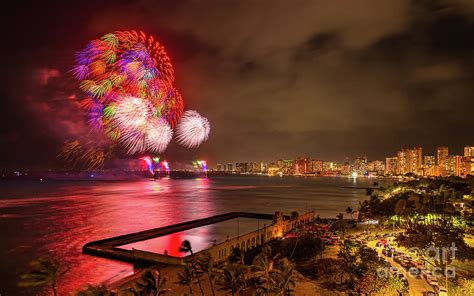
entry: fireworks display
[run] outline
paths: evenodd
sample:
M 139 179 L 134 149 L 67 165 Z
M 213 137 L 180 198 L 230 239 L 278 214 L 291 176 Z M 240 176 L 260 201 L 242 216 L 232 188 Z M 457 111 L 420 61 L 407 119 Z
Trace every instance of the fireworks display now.
M 208 168 L 207 167 L 207 161 L 203 160 L 196 160 L 191 163 L 193 163 L 193 167 L 202 171 L 203 172 L 207 172 Z
M 210 124 L 207 118 L 204 117 L 195 111 L 190 110 L 185 112 L 178 124 L 176 132 L 177 136 L 177 141 L 184 146 L 188 148 L 194 148 L 199 146 L 203 142 L 207 140 L 209 135 L 210 129 Z
M 81 108 L 87 112 L 88 123 L 94 128 L 102 131 L 110 138 L 113 143 L 119 143 L 128 155 L 148 153 L 161 153 L 165 151 L 173 135 L 173 128 L 177 127 L 178 142 L 188 148 L 195 148 L 208 138 L 210 127 L 208 120 L 200 115 L 195 111 L 186 111 L 183 117 L 184 105 L 182 97 L 174 85 L 174 70 L 170 60 L 165 50 L 152 36 L 147 36 L 144 32 L 128 31 L 118 31 L 103 36 L 90 42 L 84 49 L 76 54 L 76 64 L 72 70 L 73 75 L 80 81 L 80 88 L 86 95 L 80 103 Z
M 82 143 L 77 140 L 69 141 L 64 144 L 63 148 L 59 154 L 58 157 L 62 158 L 70 167 L 75 167 L 83 169 L 98 169 L 102 167 L 106 158 L 110 157 L 113 150 L 113 146 L 109 147 L 96 146 L 93 142 Z

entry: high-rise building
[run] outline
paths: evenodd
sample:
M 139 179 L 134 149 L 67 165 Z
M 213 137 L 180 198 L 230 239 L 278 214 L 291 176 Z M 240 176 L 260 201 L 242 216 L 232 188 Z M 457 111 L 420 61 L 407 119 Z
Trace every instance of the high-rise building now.
M 448 175 L 447 174 L 446 162 L 446 158 L 449 154 L 449 152 L 448 147 L 438 147 L 437 150 L 437 163 L 439 171 L 439 175 L 444 176 Z
M 247 169 L 249 173 L 253 173 L 257 174 L 265 172 L 265 164 L 262 162 L 250 162 L 248 163 L 247 164 Z
M 432 166 L 436 165 L 436 159 L 434 155 L 429 154 L 424 156 L 424 160 L 423 164 L 427 166 Z
M 474 156 L 464 156 L 461 161 L 462 161 L 461 166 L 461 174 L 465 176 L 472 175 L 470 176 L 474 176 Z
M 455 175 L 459 177 L 460 177 L 465 174 L 464 173 L 463 156 L 457 155 L 455 157 Z
M 266 170 L 268 175 L 272 176 L 278 174 L 278 173 L 282 173 L 282 168 L 278 166 L 278 160 L 277 163 L 269 163 L 267 166 Z
M 445 175 L 448 176 L 459 176 L 463 175 L 464 171 L 463 164 L 463 157 L 458 155 L 448 155 L 445 159 Z
M 424 161 L 423 159 L 422 171 L 421 175 L 430 177 L 437 176 L 438 167 L 436 164 L 436 157 L 433 155 L 427 155 L 423 157 Z
M 438 147 L 437 150 L 437 164 L 441 166 L 445 165 L 445 160 L 449 153 L 448 147 Z
M 456 157 L 452 155 L 447 155 L 444 160 L 444 166 L 445 170 L 444 172 L 446 176 L 456 175 Z
M 368 162 L 367 167 L 367 173 L 368 171 L 370 175 L 383 175 L 385 170 L 385 164 L 383 161 L 377 160 L 372 161 Z
M 281 170 L 283 170 L 285 164 L 284 160 L 280 159 L 281 160 L 277 160 L 276 163 L 276 167 L 277 167 Z
M 306 157 L 300 157 L 295 160 L 295 174 L 307 174 L 312 172 L 311 163 L 310 158 Z
M 474 146 L 468 146 L 464 147 L 464 156 L 467 157 L 474 157 Z
M 402 150 L 397 152 L 397 174 L 399 175 L 403 175 L 409 172 L 409 154 L 406 150 L 402 149 Z
M 387 159 L 386 157 L 385 170 L 385 174 L 388 175 L 396 175 L 397 173 L 398 162 L 398 158 L 396 157 L 388 157 Z
M 350 175 L 352 171 L 352 167 L 349 162 L 344 162 L 343 166 L 342 164 L 341 174 L 344 175 Z
M 323 166 L 323 170 L 326 174 L 327 173 L 331 172 L 334 168 L 334 163 L 332 162 L 324 161 L 322 165 Z
M 248 163 L 247 163 L 241 162 L 243 163 L 236 163 L 236 172 L 244 173 L 248 173 L 249 172 Z
M 357 158 L 356 158 L 353 164 L 352 173 L 354 173 L 358 175 L 358 176 L 362 176 L 366 174 L 367 172 L 367 157 L 359 157 Z
M 320 174 L 323 172 L 323 161 L 321 160 L 316 159 L 312 159 L 311 162 L 311 170 L 313 173 Z
M 284 165 L 283 169 L 283 173 L 287 175 L 292 175 L 294 172 L 294 160 L 283 160 Z
M 398 161 L 397 170 L 397 174 L 404 175 L 408 173 L 418 174 L 422 174 L 422 147 L 416 147 L 412 149 L 403 149 L 397 153 L 397 163 Z
M 421 174 L 422 164 L 423 157 L 422 152 L 422 148 L 420 147 L 416 147 L 412 149 L 410 149 L 409 162 L 410 160 L 410 172 L 414 173 L 415 174 Z

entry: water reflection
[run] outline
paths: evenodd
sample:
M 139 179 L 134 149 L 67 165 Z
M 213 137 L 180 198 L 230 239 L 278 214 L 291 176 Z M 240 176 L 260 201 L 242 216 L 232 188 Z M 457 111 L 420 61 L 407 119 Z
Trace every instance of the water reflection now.
M 120 277 L 132 271 L 132 267 L 127 264 L 80 254 L 83 246 L 86 242 L 210 216 L 232 211 L 245 211 L 269 213 L 279 210 L 303 212 L 307 208 L 315 208 L 320 216 L 333 216 L 350 206 L 357 207 L 358 202 L 366 198 L 364 190 L 342 188 L 342 186 L 353 186 L 354 180 L 343 178 L 304 178 L 226 177 L 222 178 L 177 180 L 169 179 L 122 182 L 6 182 L 0 183 L 0 229 L 1 233 L 0 256 L 2 263 L 0 270 L 1 293 L 7 295 L 31 295 L 31 291 L 20 290 L 15 286 L 19 275 L 27 269 L 29 261 L 45 254 L 58 258 L 71 268 L 60 286 L 60 294 L 74 290 L 86 283 L 95 284 Z M 156 246 L 150 245 L 153 250 L 174 254 L 183 239 L 189 237 L 196 249 L 204 248 L 215 239 L 229 235 L 234 236 L 237 231 L 235 224 L 231 223 L 222 229 L 218 226 L 206 228 L 193 234 L 174 234 Z M 365 187 L 371 185 L 373 181 L 358 177 L 356 186 Z M 384 180 L 378 180 L 378 184 L 384 185 Z

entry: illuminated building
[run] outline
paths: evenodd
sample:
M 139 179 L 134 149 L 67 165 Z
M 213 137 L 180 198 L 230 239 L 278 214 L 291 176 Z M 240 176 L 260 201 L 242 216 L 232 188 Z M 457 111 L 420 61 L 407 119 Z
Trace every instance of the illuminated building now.
M 367 157 L 359 157 L 355 159 L 352 170 L 352 173 L 355 173 L 356 175 L 361 176 L 365 175 L 367 172 Z
M 226 171 L 228 172 L 232 172 L 234 171 L 234 167 L 232 163 L 228 163 L 226 167 Z
M 428 154 L 430 155 L 425 155 L 424 158 L 424 165 L 428 166 L 432 166 L 436 165 L 436 159 L 434 155 Z
M 266 165 L 262 162 L 253 162 L 251 166 L 251 172 L 254 173 L 262 173 L 266 171 Z
M 283 160 L 284 165 L 283 168 L 283 174 L 290 175 L 292 175 L 294 172 L 294 161 L 292 160 Z
M 456 165 L 456 161 L 455 156 L 449 155 L 447 155 L 444 159 L 444 165 L 445 171 L 444 171 L 446 176 L 448 176 L 455 175 Z
M 342 174 L 343 168 L 344 167 L 343 164 L 337 163 L 338 162 L 333 162 L 333 167 L 331 173 L 330 171 L 331 175 L 338 175 Z
M 425 155 L 423 158 L 422 172 L 421 175 L 431 177 L 440 175 L 439 174 L 439 170 L 437 165 L 436 164 L 436 157 L 433 155 Z
M 377 160 L 376 160 L 369 162 L 367 165 L 367 173 L 368 171 L 370 175 L 383 175 L 385 170 L 385 165 L 383 161 Z
M 455 158 L 455 175 L 459 177 L 463 175 L 464 175 L 464 170 L 463 157 L 459 155 L 456 155 Z
M 344 175 L 350 175 L 352 171 L 352 169 L 351 165 L 347 162 L 346 162 L 342 165 L 341 174 Z
M 409 162 L 409 154 L 406 150 L 402 150 L 397 152 L 397 174 L 399 175 L 403 175 L 409 172 L 408 166 Z
M 278 160 L 276 163 L 271 163 L 267 164 L 265 170 L 268 175 L 272 176 L 283 173 L 282 172 L 283 166 L 283 164 L 282 160 L 279 166 Z
M 447 155 L 445 159 L 445 175 L 448 176 L 460 176 L 464 173 L 462 158 L 463 160 L 463 157 L 458 155 Z
M 334 163 L 332 162 L 330 162 L 324 161 L 322 167 L 323 165 L 323 172 L 325 173 L 329 173 L 333 171 L 334 167 Z
M 416 147 L 412 149 L 403 149 L 397 153 L 397 160 L 398 164 L 397 169 L 397 174 L 402 175 L 409 173 L 418 174 L 422 173 L 422 147 Z
M 474 156 L 463 156 L 461 160 L 461 174 L 465 176 L 470 175 L 474 176 Z
M 437 150 L 437 164 L 439 168 L 439 175 L 444 176 L 448 175 L 447 174 L 446 163 L 446 158 L 448 155 L 449 154 L 448 147 L 438 147 Z
M 420 147 L 415 147 L 417 148 L 410 149 L 410 153 L 409 157 L 410 163 L 410 168 L 409 168 L 412 173 L 419 174 L 421 173 L 422 165 L 422 161 L 423 157 L 422 152 L 422 148 Z
M 474 157 L 474 146 L 467 146 L 465 147 L 464 148 L 464 157 Z
M 319 174 L 323 172 L 323 162 L 322 160 L 312 159 L 311 162 L 311 168 L 313 173 L 319 173 Z
M 437 164 L 439 165 L 443 165 L 445 164 L 445 160 L 449 153 L 448 147 L 438 147 L 437 150 Z
M 277 167 L 281 170 L 285 169 L 284 168 L 285 164 L 284 160 L 280 159 L 281 160 L 277 160 L 276 163 L 276 167 Z
M 385 174 L 388 175 L 395 175 L 397 174 L 398 162 L 398 158 L 396 157 L 389 157 L 384 160 L 386 160 L 385 167 Z
M 222 164 L 217 164 L 216 167 L 216 171 L 224 171 L 223 166 Z
M 294 174 L 298 174 L 297 175 L 312 173 L 311 163 L 310 158 L 306 157 L 300 157 L 295 160 L 295 169 Z
M 249 171 L 247 163 L 236 163 L 236 172 L 243 173 L 248 173 Z

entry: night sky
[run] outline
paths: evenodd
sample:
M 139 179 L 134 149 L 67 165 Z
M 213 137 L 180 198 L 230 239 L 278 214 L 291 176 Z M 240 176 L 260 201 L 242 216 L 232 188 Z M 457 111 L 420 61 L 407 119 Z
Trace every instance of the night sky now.
M 186 161 L 197 157 L 208 159 L 210 163 L 260 160 L 265 161 L 306 155 L 327 160 L 341 160 L 365 155 L 374 160 L 393 155 L 402 147 L 422 146 L 425 153 L 433 153 L 437 145 L 448 145 L 453 153 L 461 153 L 462 146 L 474 144 L 474 0 L 420 1 L 341 0 L 321 1 L 149 1 L 64 1 L 60 2 L 36 1 L 32 4 L 3 9 L 2 25 L 0 110 L 0 167 L 21 167 L 44 168 L 60 165 L 56 156 L 64 140 L 87 138 L 89 132 L 83 112 L 77 108 L 78 98 L 83 97 L 69 71 L 74 64 L 74 52 L 81 49 L 91 40 L 116 30 L 142 30 L 158 39 L 166 48 L 175 68 L 176 84 L 183 95 L 186 109 L 197 110 L 211 121 L 211 138 L 198 149 L 190 151 L 171 143 L 164 156 L 173 161 Z

